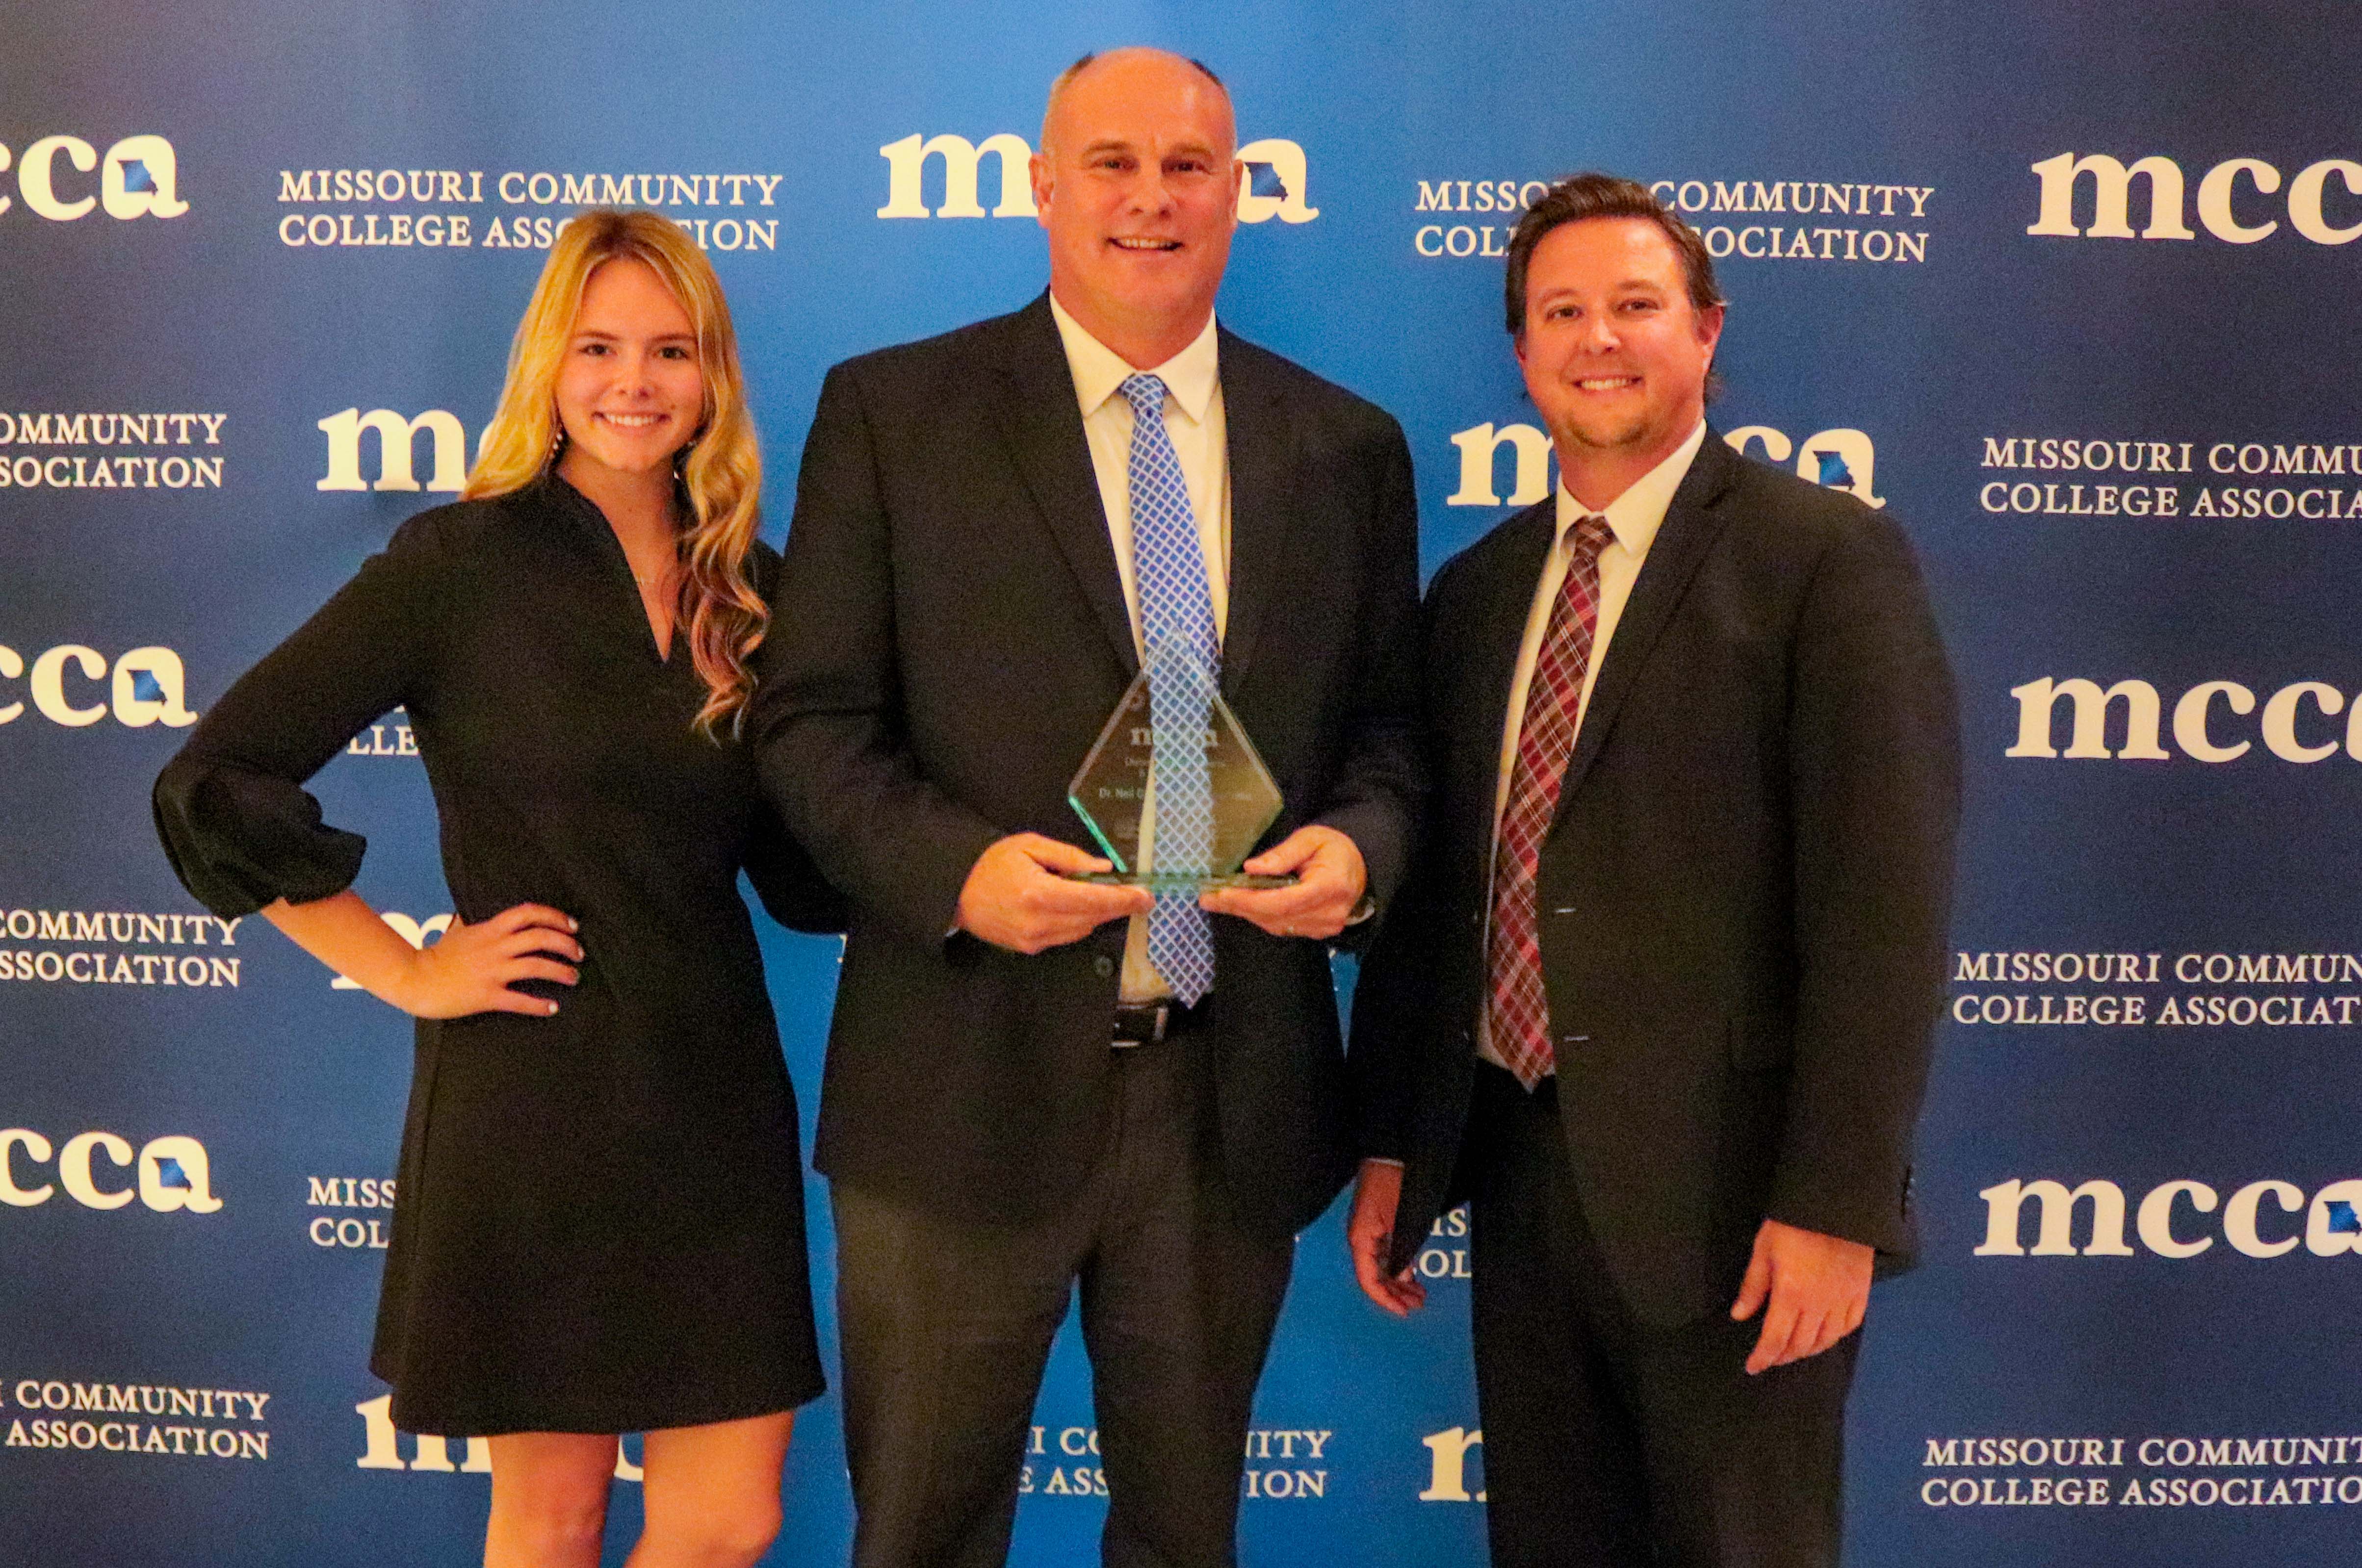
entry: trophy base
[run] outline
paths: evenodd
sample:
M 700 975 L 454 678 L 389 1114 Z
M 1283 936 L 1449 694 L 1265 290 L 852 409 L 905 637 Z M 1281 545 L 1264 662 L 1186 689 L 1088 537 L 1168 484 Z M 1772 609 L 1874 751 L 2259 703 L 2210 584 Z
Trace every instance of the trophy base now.
M 1272 876 L 1234 873 L 1224 874 L 1176 873 L 1172 874 L 1105 872 L 1068 874 L 1070 879 L 1102 885 L 1145 887 L 1154 892 L 1209 888 L 1274 889 L 1296 885 L 1300 879 L 1296 874 Z

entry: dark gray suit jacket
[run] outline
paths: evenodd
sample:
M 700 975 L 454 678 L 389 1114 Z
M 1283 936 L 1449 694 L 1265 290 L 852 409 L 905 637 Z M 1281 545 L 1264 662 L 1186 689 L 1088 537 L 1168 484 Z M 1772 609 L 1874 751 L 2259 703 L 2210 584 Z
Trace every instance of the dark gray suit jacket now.
M 1959 801 L 1957 713 L 1952 682 L 1911 550 L 1894 522 L 1852 499 L 1738 457 L 1710 431 L 1652 545 L 1601 668 L 1537 872 L 1540 934 L 1573 1178 L 1611 1275 L 1643 1321 L 1669 1325 L 1728 1307 L 1764 1217 L 1874 1244 L 1895 1267 L 1912 1255 L 1908 1158 L 1941 983 Z M 1424 740 L 1434 790 L 1426 844 L 1361 976 L 1352 1054 L 1365 1153 L 1407 1161 L 1394 1264 L 1407 1263 L 1438 1211 L 1459 1198 L 1475 1021 L 1484 1004 L 1488 867 L 1502 728 L 1517 653 L 1555 522 L 1551 501 L 1515 516 L 1445 566 L 1426 596 Z
M 1089 847 L 1065 789 L 1137 669 L 1130 624 L 1068 366 L 1045 295 L 1019 313 L 850 360 L 829 372 L 806 450 L 753 730 L 767 789 L 852 909 L 826 1067 L 815 1157 L 823 1173 L 976 1220 L 1021 1220 L 1054 1209 L 1074 1191 L 1103 1144 L 1110 1075 L 1109 1042 L 1126 926 L 1112 922 L 1084 942 L 1026 957 L 948 931 L 973 862 L 998 837 L 1025 829 Z M 1232 493 L 1230 603 L 1220 688 L 1281 787 L 1286 809 L 1265 842 L 1318 821 L 1354 839 L 1383 908 L 1408 859 L 1418 798 L 1416 506 L 1407 446 L 1391 416 L 1301 369 L 1224 331 L 1219 345 Z M 1301 1227 L 1332 1199 L 1354 1164 L 1341 1043 L 1325 944 L 1273 938 L 1236 919 L 1217 918 L 1212 1024 L 1224 1178 L 1246 1214 L 1276 1226 Z

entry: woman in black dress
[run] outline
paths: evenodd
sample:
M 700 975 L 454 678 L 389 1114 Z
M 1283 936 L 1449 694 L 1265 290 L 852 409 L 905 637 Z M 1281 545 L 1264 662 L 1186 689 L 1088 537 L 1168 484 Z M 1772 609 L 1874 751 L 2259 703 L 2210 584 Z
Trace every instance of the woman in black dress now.
M 773 1539 L 793 1408 L 822 1389 L 811 1316 L 796 1112 L 737 876 L 744 867 L 776 916 L 809 930 L 831 924 L 833 900 L 765 808 L 737 727 L 760 670 L 775 555 L 755 540 L 759 464 L 727 312 L 712 267 L 682 231 L 654 213 L 588 212 L 563 228 L 515 337 L 505 390 L 464 501 L 414 516 L 342 591 L 218 701 L 156 784 L 156 819 L 176 871 L 195 897 L 225 918 L 258 911 L 301 946 L 420 1021 L 372 1362 L 403 1430 L 490 1437 L 493 1469 L 487 1565 L 596 1563 L 618 1433 L 645 1430 L 646 1529 L 634 1563 L 752 1562 Z M 441 942 L 415 952 L 351 890 L 365 841 L 326 824 L 303 783 L 364 726 L 405 705 L 438 807 L 445 873 L 458 912 Z

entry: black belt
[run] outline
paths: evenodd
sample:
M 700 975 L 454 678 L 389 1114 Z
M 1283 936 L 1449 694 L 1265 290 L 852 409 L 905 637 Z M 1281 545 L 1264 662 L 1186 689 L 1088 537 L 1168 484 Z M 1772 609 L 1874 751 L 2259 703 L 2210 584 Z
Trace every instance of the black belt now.
M 1555 1073 L 1545 1074 L 1530 1090 L 1513 1072 L 1482 1056 L 1475 1058 L 1473 1095 L 1476 1101 L 1511 1107 L 1547 1106 L 1555 1110 L 1559 1080 Z
M 1204 998 L 1194 1007 L 1169 997 L 1153 1002 L 1136 1004 L 1119 1004 L 1114 1011 L 1112 1043 L 1120 1047 L 1161 1042 L 1180 1026 L 1202 1020 L 1207 1006 Z

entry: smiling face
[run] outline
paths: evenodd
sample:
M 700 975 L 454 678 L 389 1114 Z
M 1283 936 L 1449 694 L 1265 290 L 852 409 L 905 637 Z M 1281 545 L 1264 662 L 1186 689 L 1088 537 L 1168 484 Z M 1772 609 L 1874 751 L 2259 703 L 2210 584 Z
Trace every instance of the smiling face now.
M 1535 248 L 1528 271 L 1525 324 L 1517 339 L 1517 354 L 1529 393 L 1550 428 L 1570 491 L 1588 505 L 1604 506 L 1678 447 L 1704 415 L 1705 380 L 1725 313 L 1719 304 L 1700 313 L 1690 301 L 1679 255 L 1661 227 L 1648 219 L 1612 217 L 1570 221 L 1547 233 Z
M 694 326 L 685 309 L 654 271 L 637 259 L 619 258 L 599 265 L 588 282 L 554 388 L 557 412 L 569 443 L 563 469 L 587 463 L 622 474 L 637 475 L 668 468 L 674 454 L 694 438 L 703 415 L 704 388 Z
M 1032 161 L 1032 182 L 1040 221 L 1048 233 L 1052 290 L 1061 304 L 1093 336 L 1139 368 L 1160 364 L 1197 337 L 1213 309 L 1235 225 L 1238 185 L 1234 124 L 1228 97 L 1218 84 L 1190 63 L 1157 50 L 1128 48 L 1094 60 L 1055 93 L 1044 127 L 1043 149 Z

